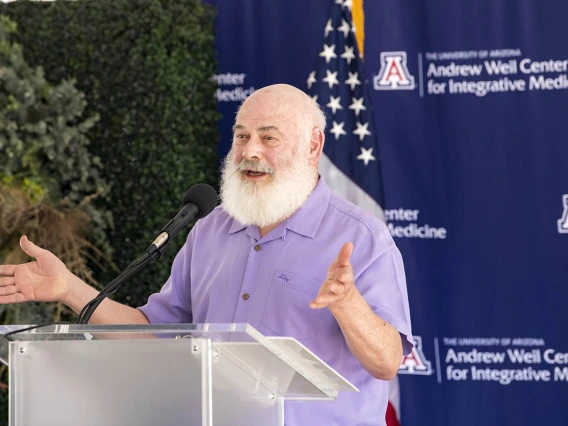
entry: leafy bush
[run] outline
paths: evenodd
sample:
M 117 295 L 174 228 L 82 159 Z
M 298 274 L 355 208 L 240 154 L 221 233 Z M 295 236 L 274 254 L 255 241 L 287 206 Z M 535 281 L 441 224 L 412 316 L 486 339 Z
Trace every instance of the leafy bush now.
M 4 16 L 0 16 L 0 147 L 4 159 L 0 164 L 0 175 L 5 177 L 22 176 L 35 179 L 44 186 L 51 189 L 50 198 L 57 199 L 64 197 L 74 203 L 78 203 L 87 195 L 103 191 L 105 184 L 99 176 L 100 159 L 89 154 L 87 147 L 89 143 L 86 134 L 98 120 L 98 115 L 94 114 L 86 120 L 80 121 L 86 104 L 83 94 L 76 89 L 73 81 L 64 81 L 56 86 L 51 86 L 45 79 L 41 68 L 32 68 L 25 62 L 21 47 L 9 39 L 16 29 L 16 24 Z
M 65 81 L 55 86 L 45 81 L 41 67 L 33 68 L 26 63 L 21 47 L 11 39 L 16 32 L 16 24 L 0 14 L 0 151 L 2 155 L 0 166 L 0 262 L 12 263 L 26 261 L 18 245 L 19 236 L 25 233 L 69 262 L 69 268 L 93 283 L 92 277 L 86 269 L 86 257 L 83 248 L 89 244 L 83 237 L 93 217 L 99 218 L 103 215 L 89 204 L 91 198 L 104 192 L 106 185 L 99 175 L 100 160 L 89 152 L 87 133 L 99 118 L 96 114 L 84 120 L 82 116 L 86 105 L 83 94 L 76 89 L 72 81 Z M 48 317 L 21 314 L 19 321 L 46 321 Z M 27 308 L 1 306 L 0 313 L 10 308 L 17 313 L 26 312 Z
M 180 209 L 180 201 L 188 187 L 197 182 L 217 183 L 216 142 L 217 138 L 216 122 L 218 118 L 214 95 L 216 84 L 211 77 L 215 73 L 214 44 L 214 10 L 197 0 L 115 0 L 110 1 L 38 2 L 19 1 L 0 6 L 0 12 L 7 14 L 19 24 L 18 41 L 25 49 L 27 61 L 33 66 L 41 65 L 49 82 L 76 80 L 77 88 L 85 93 L 87 116 L 100 116 L 99 121 L 89 132 L 92 143 L 90 150 L 101 159 L 102 175 L 111 185 L 109 193 L 95 200 L 96 207 L 113 212 L 114 229 L 108 232 L 114 254 L 112 259 L 122 269 L 148 246 L 161 228 Z M 126 285 L 127 290 L 118 296 L 119 300 L 136 306 L 144 303 L 150 293 L 159 289 L 168 276 L 173 257 L 183 243 L 185 235 L 180 235 L 161 261 L 150 266 Z M 94 271 L 98 281 L 107 282 L 116 274 L 110 270 L 104 273 Z

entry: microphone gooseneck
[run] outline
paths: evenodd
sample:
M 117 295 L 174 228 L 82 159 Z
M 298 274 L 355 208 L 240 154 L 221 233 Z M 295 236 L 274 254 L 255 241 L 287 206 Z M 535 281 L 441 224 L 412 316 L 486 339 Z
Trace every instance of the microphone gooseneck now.
M 215 207 L 217 203 L 217 193 L 212 187 L 206 184 L 200 183 L 191 187 L 184 196 L 182 204 L 182 208 L 175 217 L 168 222 L 160 232 L 158 236 L 148 248 L 144 254 L 127 266 L 123 272 L 103 289 L 95 298 L 85 305 L 79 314 L 76 324 L 87 324 L 93 313 L 106 297 L 115 293 L 123 283 L 140 270 L 155 260 L 160 258 L 169 243 L 181 230 L 186 225 L 194 218 L 200 219 L 208 215 Z

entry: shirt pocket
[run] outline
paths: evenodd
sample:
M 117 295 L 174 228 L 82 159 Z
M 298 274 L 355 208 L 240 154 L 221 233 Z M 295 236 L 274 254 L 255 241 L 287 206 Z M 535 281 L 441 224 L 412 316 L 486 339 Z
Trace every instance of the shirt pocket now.
M 275 335 L 292 337 L 299 340 L 315 337 L 320 325 L 322 309 L 311 309 L 308 304 L 315 299 L 323 282 L 283 270 L 278 270 L 274 273 L 263 318 L 263 325 Z

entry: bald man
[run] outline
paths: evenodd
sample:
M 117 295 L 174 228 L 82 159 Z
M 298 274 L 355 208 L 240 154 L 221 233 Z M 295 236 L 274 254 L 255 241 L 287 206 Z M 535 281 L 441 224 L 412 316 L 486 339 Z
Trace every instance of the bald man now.
M 91 318 L 91 323 L 248 323 L 265 335 L 290 336 L 296 338 L 360 389 L 359 393 L 340 395 L 335 404 L 287 403 L 285 410 L 285 425 L 383 425 L 388 396 L 387 381 L 396 375 L 403 353 L 409 353 L 412 347 L 410 320 L 404 270 L 401 257 L 385 225 L 375 217 L 333 194 L 317 171 L 324 144 L 325 116 L 312 99 L 301 91 L 288 85 L 273 85 L 254 92 L 240 107 L 233 128 L 233 145 L 222 166 L 221 204 L 207 217 L 198 221 L 174 261 L 170 277 L 160 292 L 150 296 L 146 305 L 136 309 L 106 299 Z M 77 312 L 98 293 L 68 271 L 53 254 L 36 246 L 23 236 L 21 244 L 24 251 L 38 260 L 27 264 L 0 266 L 0 304 L 30 301 L 61 301 Z

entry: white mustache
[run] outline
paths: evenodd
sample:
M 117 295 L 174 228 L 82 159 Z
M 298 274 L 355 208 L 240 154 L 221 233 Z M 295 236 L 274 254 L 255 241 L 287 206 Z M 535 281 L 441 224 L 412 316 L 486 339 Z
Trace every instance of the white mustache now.
M 270 165 L 264 164 L 259 161 L 255 161 L 243 159 L 236 165 L 236 170 L 239 172 L 245 171 L 262 172 L 260 173 L 274 174 L 274 170 Z

